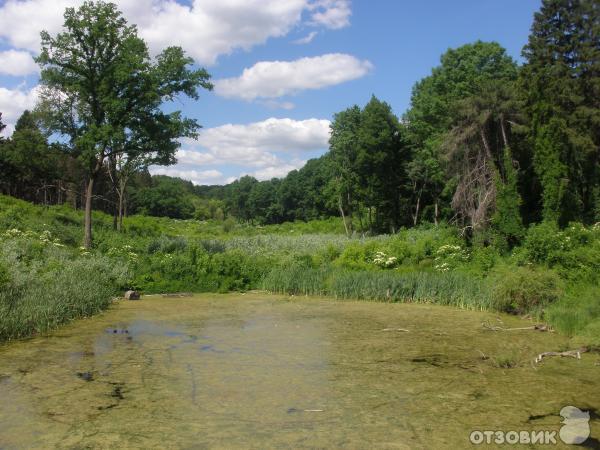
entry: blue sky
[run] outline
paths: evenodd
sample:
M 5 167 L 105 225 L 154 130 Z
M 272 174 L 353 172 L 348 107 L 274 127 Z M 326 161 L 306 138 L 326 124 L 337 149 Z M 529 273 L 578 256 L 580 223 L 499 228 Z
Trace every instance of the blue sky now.
M 539 0 L 458 0 L 454 1 L 332 0 L 190 0 L 117 0 L 129 22 L 136 23 L 153 53 L 169 45 L 180 45 L 214 76 L 215 92 L 202 92 L 198 103 L 183 98 L 172 105 L 199 121 L 204 127 L 198 141 L 183 140 L 177 166 L 151 169 L 155 173 L 163 173 L 188 179 L 199 184 L 225 183 L 247 173 L 263 179 L 282 175 L 327 150 L 328 122 L 335 113 L 353 104 L 364 105 L 373 94 L 389 103 L 399 117 L 409 105 L 412 86 L 432 70 L 445 50 L 478 40 L 497 41 L 518 61 L 535 13 L 541 5 Z M 0 0 L 0 108 L 9 133 L 20 112 L 35 105 L 37 76 L 31 57 L 39 47 L 39 32 L 43 27 L 54 33 L 59 31 L 65 6 L 79 5 L 81 0 Z

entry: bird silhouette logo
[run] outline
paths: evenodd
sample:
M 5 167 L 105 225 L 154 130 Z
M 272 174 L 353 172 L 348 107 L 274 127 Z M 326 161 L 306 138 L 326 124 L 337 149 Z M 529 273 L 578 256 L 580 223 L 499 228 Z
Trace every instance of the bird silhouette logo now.
M 590 435 L 590 424 L 589 426 L 590 415 L 588 411 L 583 411 L 576 407 L 572 406 L 566 406 L 561 409 L 560 415 L 564 419 L 560 422 L 563 424 L 559 433 L 560 439 L 567 444 L 581 444 L 587 440 Z

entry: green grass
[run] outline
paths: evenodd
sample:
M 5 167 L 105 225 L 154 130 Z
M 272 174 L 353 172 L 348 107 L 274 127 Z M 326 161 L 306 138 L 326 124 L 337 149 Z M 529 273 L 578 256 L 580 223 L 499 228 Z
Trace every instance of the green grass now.
M 70 320 L 90 316 L 108 307 L 110 301 L 127 282 L 127 269 L 122 266 L 117 266 L 109 258 L 99 255 L 76 256 L 52 243 L 43 243 L 32 237 L 21 237 L 0 241 L 0 341 L 14 339 L 47 332 Z
M 491 301 L 490 290 L 485 281 L 464 274 L 454 273 L 412 272 L 407 273 L 339 270 L 341 269 L 287 268 L 274 268 L 264 280 L 262 287 L 270 292 L 309 295 L 325 295 L 337 298 L 394 302 L 435 303 L 468 309 L 485 310 L 490 309 Z

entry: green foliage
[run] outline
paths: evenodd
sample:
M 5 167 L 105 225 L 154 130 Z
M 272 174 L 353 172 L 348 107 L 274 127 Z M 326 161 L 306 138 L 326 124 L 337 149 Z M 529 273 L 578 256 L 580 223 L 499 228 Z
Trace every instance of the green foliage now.
M 517 173 L 515 169 L 510 148 L 506 147 L 504 150 L 504 162 L 503 164 L 505 173 L 504 182 L 498 173 L 496 177 L 496 209 L 492 217 L 492 226 L 501 239 L 511 248 L 520 242 L 524 234 L 524 229 L 520 211 L 522 200 L 517 188 Z
M 546 221 L 555 221 L 563 224 L 571 214 L 571 208 L 577 211 L 580 205 L 574 204 L 569 204 L 568 200 L 572 200 L 569 195 L 569 185 L 568 168 L 562 161 L 566 157 L 565 153 L 569 150 L 565 149 L 565 122 L 558 119 L 552 119 L 548 124 L 540 127 L 535 140 L 534 165 L 542 187 L 543 216 Z
M 126 218 L 124 232 L 112 230 L 112 217 L 96 213 L 97 241 L 93 252 L 79 250 L 81 213 L 64 206 L 43 208 L 12 198 L 0 196 L 0 221 L 2 240 L 0 271 L 5 301 L 25 295 L 34 277 L 41 283 L 58 282 L 76 286 L 75 269 L 90 277 L 82 286 L 98 294 L 90 307 L 82 306 L 76 314 L 102 307 L 109 298 L 120 289 L 133 287 L 147 293 L 187 291 L 202 292 L 222 292 L 262 288 L 275 292 L 303 295 L 329 295 L 339 298 L 390 301 L 430 302 L 472 309 L 500 310 L 516 313 L 544 314 L 546 320 L 569 333 L 579 335 L 585 331 L 586 340 L 594 341 L 595 320 L 583 319 L 588 315 L 595 317 L 594 291 L 600 266 L 600 226 L 590 227 L 574 224 L 561 231 L 554 222 L 529 227 L 522 247 L 515 247 L 510 257 L 491 244 L 493 240 L 474 241 L 470 247 L 454 227 L 439 225 L 400 230 L 397 234 L 348 239 L 338 220 L 263 226 L 239 225 L 224 235 L 219 222 L 169 219 L 138 216 Z M 590 286 L 590 293 L 583 293 L 579 303 L 576 285 Z M 48 305 L 47 295 L 59 295 L 52 289 L 38 295 Z M 97 276 L 101 286 L 95 291 L 87 285 Z M 336 225 L 338 234 L 320 233 Z M 22 335 L 38 331 L 36 327 L 25 327 Z M 59 271 L 72 275 L 73 279 L 60 278 Z M 12 328 L 22 316 L 11 316 Z M 56 312 L 71 317 L 61 305 Z M 93 263 L 90 271 L 81 267 L 88 261 Z M 51 328 L 60 322 L 58 316 L 53 316 Z M 33 301 L 26 308 L 36 308 Z
M 557 302 L 546 309 L 545 316 L 549 322 L 553 324 L 557 330 L 569 336 L 580 335 L 585 336 L 584 340 L 589 341 L 596 345 L 600 345 L 600 287 L 585 284 L 583 285 L 573 286 L 570 291 Z
M 231 218 L 228 218 L 222 222 L 222 229 L 224 233 L 229 233 L 234 230 L 236 225 L 235 220 Z
M 525 239 L 523 251 L 517 256 L 528 262 L 547 265 L 556 271 L 565 279 L 571 281 L 582 281 L 594 283 L 598 283 L 598 274 L 600 270 L 600 226 L 585 227 L 577 223 L 571 224 L 563 230 L 559 230 L 555 222 L 547 222 L 537 225 L 531 226 Z
M 366 227 L 371 231 L 394 231 L 401 226 L 406 224 L 406 210 L 401 201 L 405 187 L 408 183 L 405 170 L 410 154 L 403 137 L 404 131 L 389 105 L 373 96 L 362 110 L 356 106 L 336 115 L 331 126 L 332 130 L 330 142 L 334 173 L 338 208 L 351 218 L 355 210 L 357 214 L 361 215 L 362 210 L 366 210 Z
M 391 271 L 377 272 L 305 268 L 300 266 L 292 269 L 277 267 L 272 270 L 263 282 L 263 287 L 271 292 L 308 295 L 327 295 L 342 299 L 354 299 L 399 302 L 434 303 L 457 306 L 469 309 L 487 309 L 490 305 L 490 298 L 484 282 L 465 275 L 455 273 L 447 274 L 437 274 L 425 272 L 397 273 Z
M 101 1 L 85 1 L 80 7 L 65 9 L 63 30 L 54 37 L 44 30 L 41 34 L 41 53 L 36 59 L 41 68 L 40 82 L 41 92 L 38 112 L 45 121 L 49 130 L 68 139 L 70 151 L 78 157 L 86 171 L 86 206 L 84 244 L 87 249 L 92 246 L 91 211 L 94 186 L 107 161 L 113 173 L 113 188 L 116 188 L 117 161 L 135 162 L 135 166 L 146 167 L 151 164 L 167 165 L 175 162 L 174 156 L 182 137 L 195 137 L 199 126 L 195 120 L 183 118 L 180 111 L 167 113 L 161 108 L 164 102 L 172 100 L 181 93 L 198 100 L 198 88 L 212 89 L 207 72 L 203 69 L 192 69 L 193 61 L 178 47 L 167 47 L 153 60 L 150 56 L 146 43 L 137 35 L 137 28 L 128 24 L 115 4 Z M 119 176 L 119 191 L 122 195 L 128 176 Z
M 495 309 L 505 312 L 522 314 L 531 313 L 540 316 L 544 308 L 558 300 L 563 293 L 562 282 L 556 273 L 548 270 L 538 270 L 525 267 L 506 267 L 494 272 L 493 305 Z
M 192 184 L 179 179 L 161 176 L 153 177 L 151 186 L 136 191 L 131 200 L 134 207 L 143 215 L 159 216 L 180 219 L 188 219 L 194 216 L 195 208 L 191 194 Z
M 0 341 L 18 338 L 40 333 L 45 333 L 70 320 L 90 316 L 108 307 L 113 296 L 121 289 L 128 287 L 129 275 L 127 265 L 117 264 L 110 258 L 100 255 L 80 254 L 65 247 L 49 233 L 39 235 L 31 232 L 19 232 L 13 230 L 4 233 L 0 239 Z
M 558 220 L 562 226 L 573 220 L 591 222 L 595 218 L 597 203 L 597 187 L 600 182 L 600 103 L 600 55 L 598 18 L 600 14 L 600 6 L 596 0 L 544 0 L 540 11 L 535 15 L 528 43 L 522 51 L 526 61 L 521 72 L 521 80 L 527 100 L 527 111 L 532 120 L 532 138 L 535 144 L 533 159 L 542 189 L 544 216 L 545 220 Z

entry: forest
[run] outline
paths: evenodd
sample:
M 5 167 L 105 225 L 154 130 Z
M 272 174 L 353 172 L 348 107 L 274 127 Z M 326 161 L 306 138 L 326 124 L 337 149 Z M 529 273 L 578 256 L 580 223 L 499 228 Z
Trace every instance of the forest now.
M 200 91 L 212 89 L 209 72 L 196 66 L 180 47 L 168 47 L 155 58 L 112 3 L 88 2 L 78 9 L 66 9 L 65 31 L 55 37 L 43 32 L 40 57 L 42 94 L 35 110 L 23 112 L 11 136 L 0 140 L 0 255 L 0 312 L 11 319 L 0 323 L 0 338 L 8 339 L 44 331 L 72 317 L 84 316 L 106 307 L 113 291 L 134 288 L 145 292 L 246 290 L 262 288 L 275 292 L 396 301 L 434 302 L 464 307 L 536 315 L 566 333 L 600 345 L 600 306 L 598 302 L 600 261 L 600 5 L 594 0 L 544 0 L 533 22 L 521 65 L 498 43 L 478 41 L 445 51 L 431 74 L 414 84 L 409 109 L 398 117 L 389 104 L 375 95 L 364 105 L 352 105 L 333 116 L 328 151 L 285 177 L 262 181 L 246 175 L 227 185 L 198 186 L 182 179 L 150 174 L 152 167 L 175 164 L 181 138 L 198 136 L 201 124 L 176 112 L 165 113 L 164 104 L 181 95 L 197 100 Z M 96 296 L 92 305 L 80 298 L 80 309 L 69 309 L 34 279 L 52 280 L 59 271 L 62 277 L 77 276 Z M 31 289 L 47 303 L 52 319 L 37 320 L 36 305 L 17 300 L 31 296 Z M 78 288 L 62 279 L 75 295 Z

